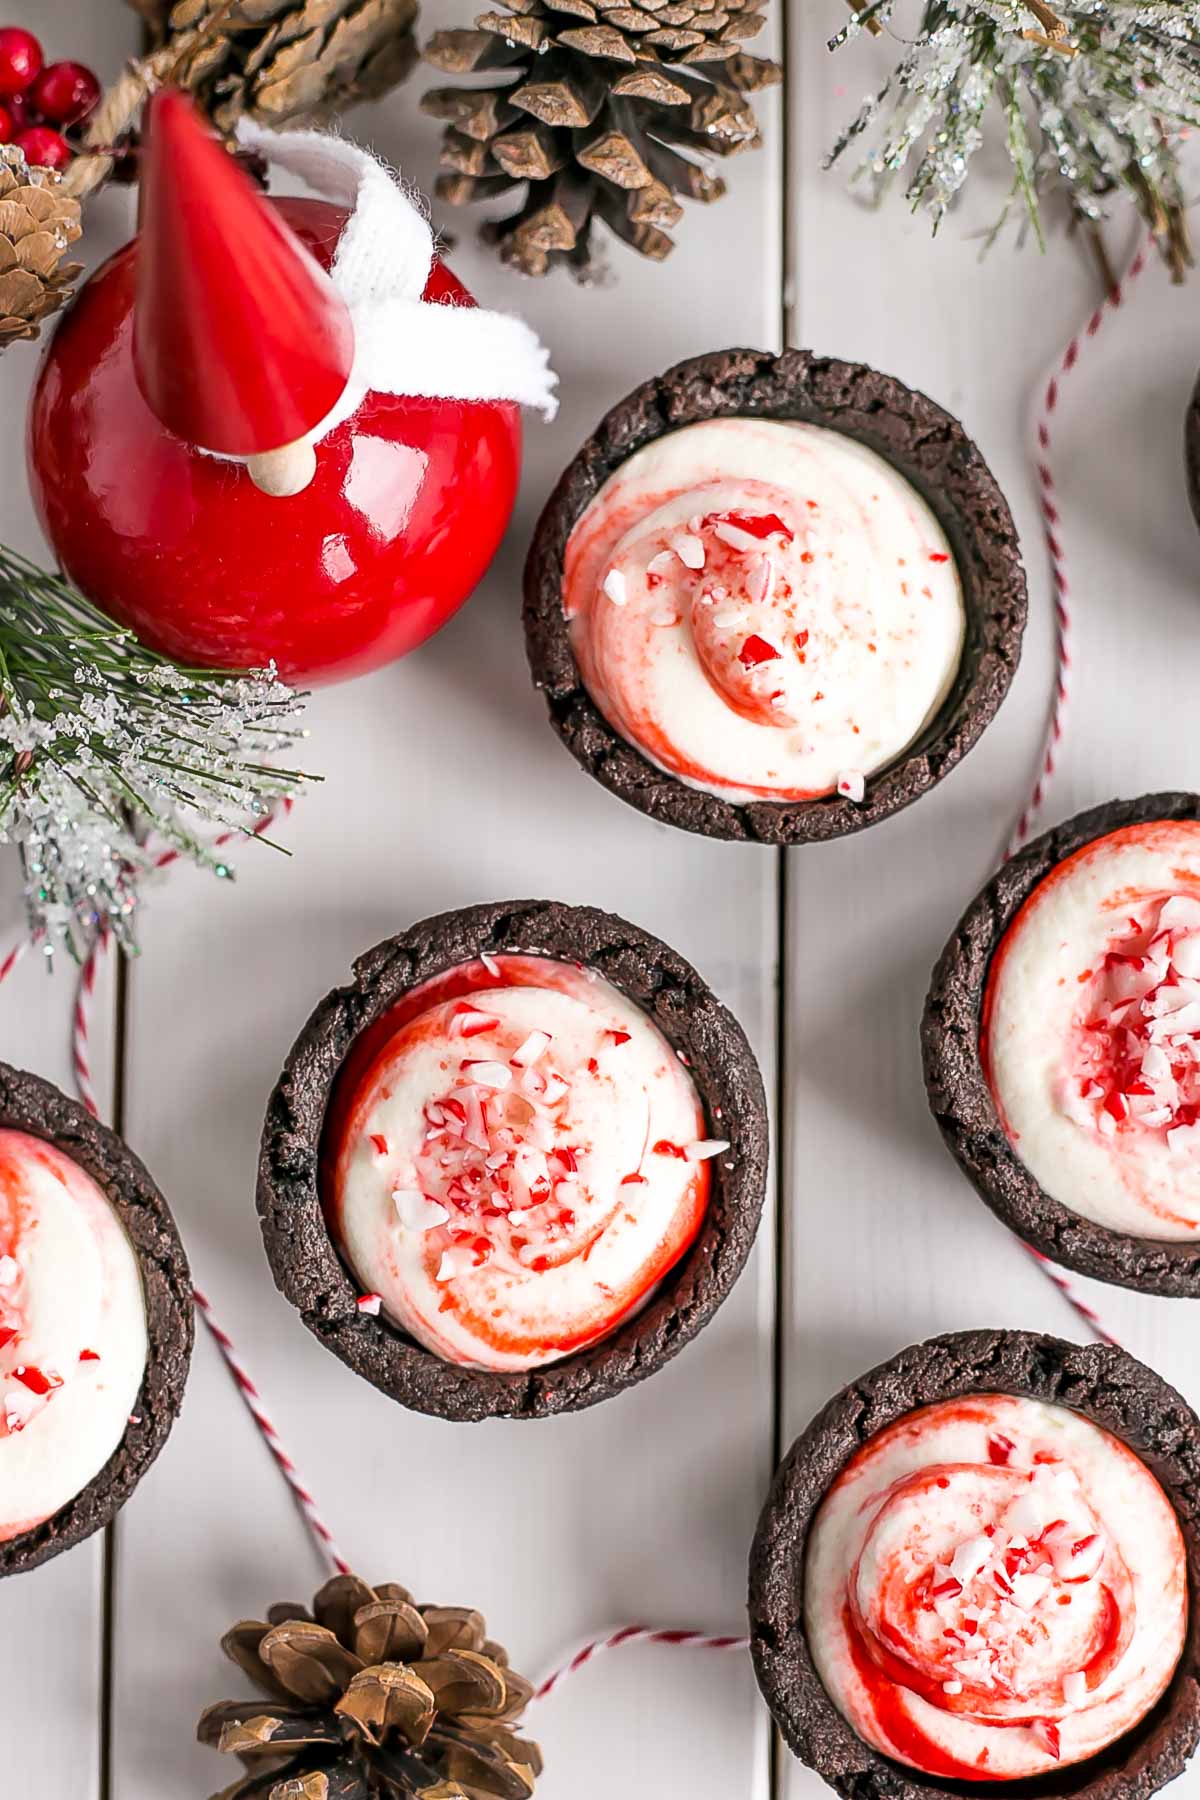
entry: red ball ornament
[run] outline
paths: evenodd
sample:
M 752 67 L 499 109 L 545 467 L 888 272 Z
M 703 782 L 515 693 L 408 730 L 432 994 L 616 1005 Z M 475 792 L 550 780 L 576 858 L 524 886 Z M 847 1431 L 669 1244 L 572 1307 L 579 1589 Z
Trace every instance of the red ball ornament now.
M 11 112 L 6 106 L 0 104 L 0 143 L 7 143 L 12 141 L 14 135 L 15 127 Z
M 281 428 L 297 436 L 288 396 L 308 379 L 321 407 L 300 429 L 313 429 L 330 404 L 322 396 L 319 345 L 272 335 L 272 294 L 285 311 L 309 277 L 289 264 L 293 245 L 270 247 L 281 221 L 327 270 L 347 214 L 324 200 L 264 199 L 215 145 L 220 162 L 201 185 L 206 218 L 194 219 L 189 262 L 180 266 L 181 239 L 158 231 L 139 293 L 137 239 L 115 255 L 84 285 L 51 344 L 33 392 L 27 454 L 37 511 L 62 568 L 81 591 L 150 646 L 184 662 L 248 669 L 273 660 L 284 677 L 300 683 L 355 675 L 395 659 L 424 641 L 465 601 L 486 569 L 508 524 L 520 475 L 520 420 L 515 404 L 415 398 L 373 392 L 316 446 L 316 471 L 300 492 L 262 492 L 244 463 L 220 460 L 166 427 L 157 412 L 188 423 L 208 449 L 247 455 L 279 446 Z M 241 184 L 235 212 L 248 194 L 266 231 L 257 239 L 247 215 L 231 248 L 218 230 L 227 176 Z M 450 271 L 435 262 L 424 297 L 442 304 L 475 304 Z M 335 370 L 342 352 L 334 309 L 319 337 Z M 158 218 L 150 155 L 143 195 L 143 232 Z M 213 432 L 233 420 L 236 442 L 216 442 Z M 255 385 L 265 357 L 275 378 Z M 181 311 L 194 329 L 180 334 Z
M 16 26 L 0 27 L 0 97 L 23 94 L 37 77 L 43 65 L 43 52 L 39 41 L 31 32 Z
M 102 91 L 98 79 L 88 67 L 76 61 L 64 60 L 46 66 L 36 78 L 30 96 L 33 104 L 46 121 L 65 129 L 81 123 L 98 103 Z
M 14 141 L 31 167 L 42 167 L 58 170 L 64 169 L 72 160 L 73 154 L 70 146 L 60 133 L 46 126 L 33 126 L 18 133 Z

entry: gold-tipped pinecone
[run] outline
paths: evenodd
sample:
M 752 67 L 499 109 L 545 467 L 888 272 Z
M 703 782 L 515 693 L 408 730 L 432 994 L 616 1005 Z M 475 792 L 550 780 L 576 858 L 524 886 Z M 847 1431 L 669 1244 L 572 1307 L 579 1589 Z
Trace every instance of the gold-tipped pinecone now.
M 682 215 L 679 197 L 708 202 L 721 197 L 725 183 L 704 163 L 705 152 L 724 157 L 760 143 L 756 117 L 747 96 L 780 80 L 779 67 L 740 49 L 765 23 L 756 0 L 515 0 L 505 0 L 507 10 L 480 14 L 474 30 L 438 31 L 424 50 L 426 60 L 448 74 L 494 72 L 497 80 L 484 86 L 435 88 L 421 99 L 424 110 L 446 122 L 437 194 L 452 205 L 489 197 L 529 184 L 524 203 L 514 215 L 483 228 L 506 262 L 537 276 L 560 263 L 587 277 L 594 263 L 593 228 L 597 217 L 642 254 L 660 260 L 674 247 L 668 233 Z
M 542 1765 L 537 1745 L 518 1736 L 514 1727 L 533 1693 L 530 1683 L 509 1669 L 504 1648 L 487 1639 L 484 1619 L 474 1610 L 415 1605 L 409 1592 L 393 1583 L 371 1588 L 355 1575 L 333 1577 L 316 1593 L 311 1610 L 289 1602 L 270 1608 L 266 1621 L 239 1622 L 221 1641 L 225 1652 L 269 1699 L 221 1703 L 206 1710 L 197 1728 L 200 1742 L 239 1756 L 247 1772 L 215 1800 L 529 1800 Z
M 418 58 L 413 28 L 419 7 L 415 0 L 205 0 L 129 0 L 150 24 L 153 49 L 176 53 L 169 79 L 192 92 L 219 131 L 230 132 L 244 113 L 270 126 L 319 122 L 358 99 L 378 98 L 402 80 Z
M 13 340 L 37 338 L 41 321 L 60 309 L 83 265 L 63 260 L 68 247 L 81 237 L 80 203 L 62 192 L 59 175 L 46 168 L 30 168 L 20 150 L 11 145 L 0 145 L 0 351 Z

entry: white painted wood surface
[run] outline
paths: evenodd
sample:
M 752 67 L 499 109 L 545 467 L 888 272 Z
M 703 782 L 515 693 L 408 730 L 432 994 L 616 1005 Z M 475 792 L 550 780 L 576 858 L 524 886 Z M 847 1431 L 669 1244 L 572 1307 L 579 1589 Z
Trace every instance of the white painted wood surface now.
M 955 1172 L 925 1111 L 915 1032 L 930 965 L 962 905 L 991 870 L 1036 761 L 1052 666 L 1049 594 L 1026 455 L 1028 410 L 1045 365 L 1096 298 L 1096 277 L 1080 248 L 977 251 L 1005 173 L 994 155 L 974 205 L 932 244 L 900 200 L 873 214 L 819 169 L 820 155 L 888 52 L 878 44 L 825 56 L 825 22 L 803 12 L 791 25 L 791 341 L 876 363 L 961 413 L 1010 496 L 1025 540 L 1033 606 L 1024 662 L 1009 704 L 969 762 L 917 808 L 862 838 L 789 857 L 789 918 L 776 919 L 777 855 L 702 842 L 651 824 L 585 779 L 555 742 L 528 682 L 517 619 L 523 547 L 551 479 L 601 412 L 635 382 L 687 354 L 738 342 L 775 347 L 784 295 L 782 134 L 776 95 L 765 99 L 766 149 L 730 166 L 732 197 L 709 213 L 692 208 L 663 269 L 614 249 L 612 287 L 518 283 L 475 246 L 471 218 L 454 214 L 455 268 L 488 303 L 524 312 L 550 342 L 565 394 L 556 425 L 529 424 L 523 498 L 508 541 L 480 593 L 455 623 L 409 661 L 313 702 L 308 760 L 327 777 L 287 824 L 290 860 L 248 846 L 234 892 L 178 868 L 149 898 L 132 986 L 126 1062 L 128 1136 L 172 1198 L 194 1262 L 344 1549 L 368 1577 L 402 1579 L 431 1599 L 480 1604 L 520 1665 L 537 1674 L 581 1633 L 635 1619 L 720 1630 L 741 1628 L 746 1550 L 772 1461 L 776 1249 L 769 1219 L 750 1270 L 717 1321 L 668 1370 L 622 1399 L 562 1422 L 452 1427 L 399 1410 L 318 1348 L 271 1286 L 253 1213 L 254 1162 L 262 1108 L 281 1059 L 312 1003 L 368 944 L 427 912 L 484 898 L 538 894 L 611 906 L 675 942 L 740 1015 L 774 1083 L 776 952 L 787 932 L 783 1442 L 841 1382 L 920 1335 L 988 1321 L 1082 1333 L 1073 1317 Z M 233 1618 L 310 1590 L 321 1572 L 300 1524 L 210 1344 L 201 1338 L 183 1419 L 116 1531 L 110 1756 L 101 1757 L 102 1547 L 99 1541 L 0 1589 L 0 1716 L 6 1724 L 5 1790 L 43 1800 L 192 1800 L 233 1775 L 190 1738 L 206 1702 L 241 1690 L 216 1641 Z M 1200 349 L 1191 307 L 1154 269 L 1065 391 L 1055 451 L 1078 616 L 1076 705 L 1052 818 L 1116 793 L 1200 781 L 1188 702 L 1200 624 L 1194 601 L 1200 546 L 1183 496 L 1180 421 Z M 688 1795 L 690 1800 L 769 1800 L 768 1726 L 743 1660 L 637 1649 L 600 1661 L 529 1718 L 547 1753 L 546 1800 Z M 0 992 L 0 1053 L 68 1084 L 66 979 L 47 984 L 31 959 Z M 1200 1401 L 1190 1308 L 1083 1284 L 1119 1336 Z M 52 48 L 115 72 L 124 22 L 117 1 L 11 0 L 7 16 L 36 26 Z M 428 186 L 437 130 L 415 112 L 421 73 L 397 97 L 354 116 L 351 128 Z M 37 548 L 19 467 L 20 416 L 34 361 L 18 351 L 0 361 L 5 440 L 0 537 Z M 127 197 L 107 195 L 89 223 L 95 251 L 119 242 L 131 214 Z M 12 857 L 0 862 L 0 946 L 20 924 Z M 821 1795 L 821 1782 L 783 1757 L 774 1800 Z M 100 1093 L 109 1092 L 110 987 L 96 1009 Z M 424 27 L 464 20 L 470 8 L 434 0 Z M 1175 1790 L 1200 1797 L 1200 1772 Z
M 909 218 L 898 194 L 884 214 L 870 211 L 819 170 L 820 155 L 891 51 L 870 42 L 838 53 L 836 85 L 819 42 L 805 43 L 793 92 L 796 339 L 872 363 L 925 390 L 962 418 L 994 470 L 1018 518 L 1032 608 L 1022 664 L 1006 707 L 964 765 L 907 814 L 841 845 L 792 855 L 789 870 L 786 1186 L 789 1198 L 784 1250 L 784 1443 L 847 1381 L 909 1343 L 941 1331 L 991 1324 L 1052 1331 L 1084 1342 L 1088 1333 L 1013 1238 L 977 1198 L 945 1151 L 924 1099 L 916 1034 L 931 967 L 962 909 L 994 869 L 1037 767 L 1053 676 L 1050 586 L 1029 459 L 1033 413 L 1050 367 L 1103 291 L 1084 248 L 1056 241 L 1046 257 L 1005 240 L 980 260 L 981 238 L 1004 198 L 1000 179 L 980 182 L 971 204 L 930 243 L 925 220 Z M 1176 290 L 1153 263 L 1121 312 L 1109 317 L 1063 386 L 1052 451 L 1075 619 L 1073 697 L 1067 738 L 1044 824 L 1106 799 L 1200 781 L 1191 689 L 1200 643 L 1200 545 L 1183 484 L 1182 419 L 1200 358 L 1192 289 Z M 1200 1368 L 1192 1307 L 1072 1278 L 1119 1338 L 1200 1404 Z M 788 1760 L 780 1800 L 816 1800 L 827 1791 L 816 1775 Z M 1183 1800 L 1200 1794 L 1200 1765 L 1171 1788 Z M 1120 268 L 1137 239 L 1112 229 L 1109 240 Z

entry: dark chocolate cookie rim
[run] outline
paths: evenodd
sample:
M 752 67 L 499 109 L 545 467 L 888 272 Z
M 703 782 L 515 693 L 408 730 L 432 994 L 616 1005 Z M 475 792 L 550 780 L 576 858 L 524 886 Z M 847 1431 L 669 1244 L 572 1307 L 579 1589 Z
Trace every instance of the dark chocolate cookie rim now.
M 983 458 L 959 422 L 923 394 L 865 367 L 790 349 L 781 355 L 735 349 L 692 358 L 636 389 L 609 412 L 567 467 L 538 521 L 526 563 L 523 611 L 527 652 L 535 684 L 543 690 L 554 728 L 581 765 L 615 793 L 650 816 L 712 837 L 780 844 L 827 841 L 886 819 L 933 787 L 973 746 L 1000 706 L 1017 667 L 1027 608 L 1026 586 L 1012 514 Z M 924 497 L 950 540 L 963 585 L 968 630 L 956 683 L 935 717 L 907 752 L 869 779 L 860 805 L 836 794 L 805 801 L 735 803 L 698 791 L 655 767 L 605 721 L 584 688 L 572 650 L 562 606 L 562 572 L 567 539 L 581 512 L 610 475 L 640 447 L 689 423 L 737 415 L 802 421 L 832 427 L 883 455 Z
M 1184 441 L 1187 488 L 1192 511 L 1198 524 L 1200 524 L 1200 379 L 1198 379 L 1190 399 L 1185 421 Z
M 72 1547 L 110 1522 L 127 1501 L 165 1443 L 181 1405 L 192 1351 L 194 1320 L 191 1279 L 185 1253 L 167 1203 L 142 1163 L 121 1139 L 53 1085 L 37 1076 L 0 1063 L 0 1129 L 18 1129 L 53 1145 L 90 1175 L 113 1207 L 134 1250 L 142 1281 L 148 1332 L 148 1363 L 132 1414 L 119 1444 L 103 1468 L 81 1492 L 43 1523 L 0 1544 L 0 1576 L 25 1571 Z
M 1133 823 L 1200 819 L 1200 795 L 1178 792 L 1110 802 L 1077 815 L 1034 841 L 995 874 L 967 909 L 934 968 L 921 1026 L 922 1059 L 929 1106 L 951 1153 L 982 1199 L 1015 1234 L 1060 1265 L 1107 1282 L 1166 1297 L 1200 1297 L 1200 1242 L 1165 1242 L 1122 1233 L 1078 1215 L 1046 1192 L 1021 1160 L 1004 1130 L 985 1075 L 980 1049 L 982 1005 L 990 963 L 1006 929 L 1030 893 L 1057 864 L 1091 842 Z
M 758 1066 L 742 1028 L 686 960 L 650 934 L 598 909 L 535 901 L 484 904 L 437 915 L 380 944 L 356 960 L 351 981 L 322 999 L 295 1042 L 268 1106 L 260 1156 L 258 1207 L 266 1251 L 277 1286 L 298 1310 L 309 1330 L 358 1374 L 412 1409 L 455 1420 L 541 1417 L 598 1403 L 658 1370 L 705 1325 L 732 1289 L 753 1245 L 766 1191 L 767 1105 Z M 599 1343 L 543 1368 L 511 1373 L 467 1369 L 444 1361 L 387 1321 L 358 1311 L 359 1288 L 332 1240 L 320 1202 L 321 1137 L 335 1080 L 355 1040 L 411 987 L 465 961 L 522 950 L 587 964 L 642 1008 L 686 1060 L 713 1132 L 730 1141 L 730 1151 L 711 1160 L 712 1197 L 700 1236 L 644 1309 Z
M 796 1441 L 776 1473 L 756 1531 L 750 1562 L 750 1633 L 755 1672 L 766 1702 L 792 1751 L 847 1800 L 939 1800 L 939 1796 L 1003 1792 L 1017 1800 L 1144 1800 L 1181 1772 L 1200 1739 L 1200 1422 L 1178 1391 L 1128 1353 L 1109 1345 L 1078 1346 L 1040 1333 L 982 1330 L 938 1337 L 908 1348 L 856 1380 L 826 1405 Z M 812 1658 L 803 1626 L 805 1550 L 811 1522 L 832 1481 L 863 1442 L 911 1410 L 946 1399 L 987 1392 L 1018 1395 L 1069 1407 L 1127 1443 L 1154 1473 L 1174 1506 L 1185 1541 L 1190 1616 L 1183 1655 L 1165 1695 L 1138 1725 L 1089 1760 L 1036 1778 L 985 1784 L 930 1777 L 886 1757 L 861 1740 L 828 1696 Z

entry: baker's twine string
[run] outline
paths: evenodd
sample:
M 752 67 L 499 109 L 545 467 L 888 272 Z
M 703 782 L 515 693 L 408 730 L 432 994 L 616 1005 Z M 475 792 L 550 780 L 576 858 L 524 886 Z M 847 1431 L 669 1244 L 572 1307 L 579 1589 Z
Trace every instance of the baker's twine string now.
M 1052 434 L 1063 386 L 1077 366 L 1083 348 L 1098 336 L 1106 320 L 1126 304 L 1132 287 L 1147 266 L 1150 239 L 1139 247 L 1122 279 L 1117 281 L 1083 327 L 1072 336 L 1050 372 L 1036 413 L 1033 464 L 1038 490 L 1044 540 L 1050 569 L 1055 626 L 1054 689 L 1040 763 L 1030 795 L 1015 824 L 1003 859 L 1007 861 L 1027 843 L 1039 818 L 1056 771 L 1059 751 L 1065 729 L 1072 675 L 1072 636 L 1073 622 L 1064 551 L 1060 534 L 1061 519 L 1057 501 L 1058 491 L 1051 460 Z
M 708 1634 L 693 1630 L 652 1628 L 647 1626 L 630 1625 L 617 1628 L 602 1636 L 585 1641 L 536 1685 L 532 1700 L 537 1701 L 547 1698 L 565 1678 L 575 1674 L 602 1653 L 637 1644 L 652 1644 L 697 1651 L 744 1652 L 751 1646 L 747 1636 Z
M 1116 281 L 1082 328 L 1073 334 L 1050 372 L 1035 416 L 1033 466 L 1037 483 L 1044 541 L 1050 570 L 1055 626 L 1054 681 L 1053 694 L 1041 758 L 1031 793 L 1014 826 L 1003 859 L 1006 863 L 1026 845 L 1039 818 L 1055 775 L 1067 718 L 1071 688 L 1073 616 L 1052 456 L 1052 436 L 1063 387 L 1079 364 L 1081 351 L 1099 335 L 1106 321 L 1126 305 L 1131 291 L 1148 264 L 1152 240 L 1145 240 L 1137 249 L 1123 277 Z M 1053 1284 L 1090 1332 L 1101 1342 L 1121 1348 L 1096 1311 L 1046 1255 L 1025 1242 L 1024 1247 L 1038 1269 Z
M 1033 787 L 1013 829 L 1004 858 L 1008 860 L 1029 840 L 1055 776 L 1067 715 L 1072 667 L 1072 613 L 1052 459 L 1052 433 L 1064 385 L 1078 365 L 1082 348 L 1099 334 L 1106 320 L 1127 302 L 1130 289 L 1147 265 L 1146 247 L 1140 247 L 1126 273 L 1067 344 L 1049 376 L 1036 417 L 1033 461 L 1051 578 L 1055 623 L 1054 689 L 1044 745 Z M 215 1317 L 208 1296 L 196 1288 L 193 1300 L 322 1557 L 339 1572 L 350 1571 L 294 1462 L 283 1445 L 257 1387 L 239 1357 L 231 1338 Z M 744 1636 L 626 1624 L 583 1642 L 538 1682 L 533 1698 L 541 1701 L 603 1653 L 640 1644 L 719 1652 L 745 1652 L 751 1641 Z M 80 1099 L 93 1116 L 99 1116 L 90 1070 L 89 1035 L 98 966 L 111 947 L 111 933 L 98 936 L 80 971 L 73 1017 L 72 1060 Z M 1030 1245 L 1024 1246 L 1034 1263 L 1098 1341 L 1120 1347 L 1099 1316 L 1064 1273 Z M 33 943 L 27 938 L 17 943 L 0 962 L 0 985 L 9 976 Z M 167 849 L 155 862 L 160 870 L 176 860 L 178 853 Z M 218 845 L 238 834 L 230 832 L 217 840 Z M 292 800 L 283 801 L 283 810 L 290 813 Z

